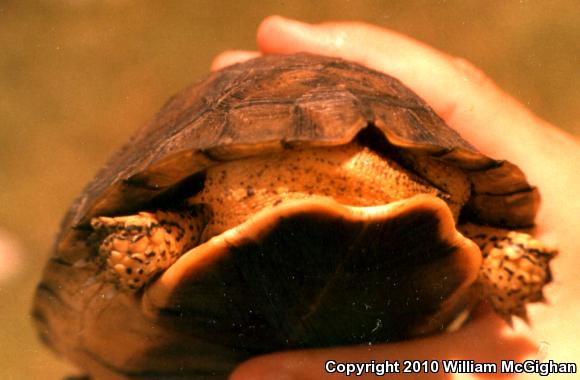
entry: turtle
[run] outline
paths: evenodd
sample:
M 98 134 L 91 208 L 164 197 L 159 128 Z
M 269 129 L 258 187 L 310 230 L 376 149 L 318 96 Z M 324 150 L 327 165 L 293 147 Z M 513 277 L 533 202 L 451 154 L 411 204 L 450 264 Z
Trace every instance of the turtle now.
M 545 301 L 543 287 L 551 281 L 550 261 L 558 251 L 530 236 L 541 195 L 515 164 L 485 156 L 450 127 L 419 97 L 397 79 L 344 59 L 304 54 L 268 55 L 233 65 L 213 73 L 171 98 L 148 125 L 137 131 L 96 176 L 66 214 L 36 293 L 32 313 L 41 340 L 57 353 L 74 363 L 93 379 L 225 378 L 238 363 L 252 356 L 279 350 L 399 341 L 459 329 L 476 305 L 487 301 L 506 322 L 515 317 L 526 319 L 526 303 Z

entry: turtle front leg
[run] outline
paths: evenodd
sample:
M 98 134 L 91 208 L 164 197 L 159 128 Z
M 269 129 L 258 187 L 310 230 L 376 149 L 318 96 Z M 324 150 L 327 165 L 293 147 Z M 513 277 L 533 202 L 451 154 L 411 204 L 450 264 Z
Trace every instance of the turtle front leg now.
M 121 289 L 136 291 L 145 285 L 153 276 L 169 267 L 185 252 L 198 244 L 205 222 L 202 213 L 194 209 L 182 212 L 163 211 L 149 212 L 141 212 L 135 215 L 116 217 L 96 217 L 91 220 L 91 224 L 100 242 L 98 254 L 108 272 Z
M 526 303 L 544 301 L 543 287 L 552 280 L 549 263 L 557 254 L 556 250 L 547 246 L 525 233 L 470 224 L 459 226 L 461 233 L 475 242 L 479 247 L 483 256 L 483 260 L 478 280 L 483 292 L 483 296 L 487 298 L 497 313 L 510 324 L 513 315 L 518 316 L 527 322 Z

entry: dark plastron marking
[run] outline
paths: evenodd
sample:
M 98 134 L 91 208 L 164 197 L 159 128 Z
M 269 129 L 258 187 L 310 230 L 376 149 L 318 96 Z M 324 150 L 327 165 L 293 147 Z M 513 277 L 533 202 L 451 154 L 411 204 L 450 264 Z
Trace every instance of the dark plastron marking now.
M 101 242 L 98 249 L 98 260 L 113 279 L 122 289 L 137 290 L 147 283 L 153 276 L 171 266 L 184 252 L 198 244 L 199 238 L 205 224 L 203 215 L 198 209 L 179 212 L 169 211 L 141 212 L 136 215 L 117 217 L 98 217 L 92 219 L 91 224 Z
M 527 321 L 526 304 L 530 302 L 540 302 L 544 301 L 543 287 L 552 280 L 549 263 L 557 254 L 556 250 L 543 244 L 528 234 L 524 233 L 468 224 L 460 227 L 460 231 L 478 245 L 483 255 L 483 260 L 478 282 L 481 287 L 484 297 L 488 299 L 495 310 L 502 318 L 511 323 L 511 317 L 515 315 Z

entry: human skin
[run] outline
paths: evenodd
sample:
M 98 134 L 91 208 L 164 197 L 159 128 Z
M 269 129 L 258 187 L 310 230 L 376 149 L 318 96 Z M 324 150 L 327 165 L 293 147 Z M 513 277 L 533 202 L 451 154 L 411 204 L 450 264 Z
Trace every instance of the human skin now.
M 10 280 L 11 278 L 19 273 L 21 268 L 22 250 L 20 242 L 11 234 L 0 227 L 0 263 L 3 263 L 0 266 L 0 285 L 6 281 Z
M 231 376 L 233 380 L 256 379 L 303 379 L 338 378 L 337 374 L 329 375 L 324 372 L 324 363 L 330 359 L 340 362 L 361 362 L 414 359 L 425 360 L 459 359 L 498 363 L 502 360 L 544 359 L 559 362 L 580 362 L 580 329 L 577 322 L 580 318 L 580 280 L 577 272 L 580 265 L 580 250 L 577 243 L 580 223 L 580 143 L 578 139 L 547 123 L 500 89 L 482 72 L 467 61 L 446 54 L 396 32 L 366 24 L 353 22 L 338 22 L 313 25 L 273 16 L 262 21 L 257 33 L 259 52 L 245 51 L 227 51 L 216 57 L 212 65 L 213 70 L 262 54 L 306 52 L 345 58 L 398 78 L 428 102 L 447 123 L 480 150 L 489 156 L 509 160 L 522 168 L 531 183 L 539 187 L 542 197 L 542 205 L 537 217 L 535 235 L 544 242 L 558 246 L 560 254 L 552 263 L 554 282 L 546 288 L 547 304 L 533 304 L 528 307 L 530 326 L 518 320 L 510 327 L 483 304 L 474 314 L 471 320 L 458 331 L 397 343 L 294 351 L 270 354 L 252 359 L 238 367 Z M 403 378 L 466 379 L 486 377 L 479 374 L 440 374 L 395 374 L 384 377 L 391 379 Z M 490 378 L 512 379 L 538 378 L 533 374 L 490 374 Z M 371 373 L 367 378 L 377 378 Z

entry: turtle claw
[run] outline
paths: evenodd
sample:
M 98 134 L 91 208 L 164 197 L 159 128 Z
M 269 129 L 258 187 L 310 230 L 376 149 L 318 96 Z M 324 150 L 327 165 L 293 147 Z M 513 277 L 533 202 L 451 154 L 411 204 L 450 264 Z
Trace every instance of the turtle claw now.
M 504 320 L 510 328 L 514 328 L 514 316 L 520 319 L 524 322 L 530 327 L 531 323 L 525 306 L 522 307 L 508 312 L 499 313 L 496 309 L 496 314 L 503 320 Z
M 510 315 L 502 315 L 498 314 L 499 317 L 506 322 L 509 327 L 511 328 L 515 327 L 513 325 L 513 317 Z
M 530 302 L 537 302 L 546 304 L 550 304 L 551 303 L 549 299 L 546 296 L 544 292 L 544 289 L 540 289 L 540 290 L 536 292 L 533 296 L 530 297 Z
M 513 315 L 521 319 L 522 320 L 529 326 L 531 325 L 531 322 L 528 315 L 527 310 L 524 305 L 524 307 L 521 308 L 515 311 L 514 311 Z

